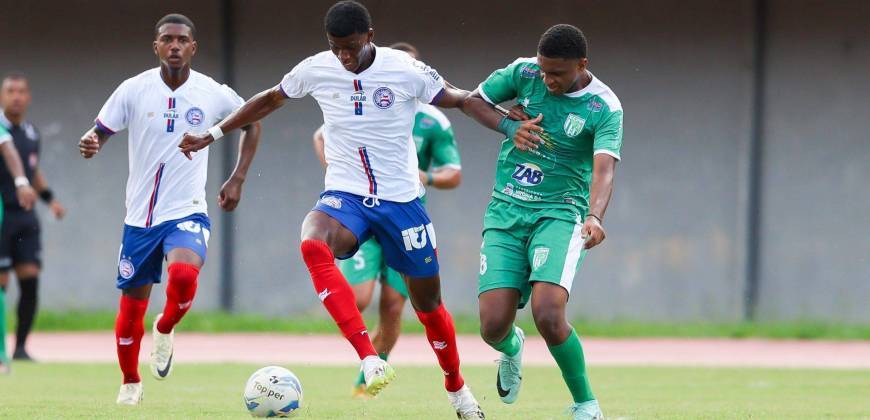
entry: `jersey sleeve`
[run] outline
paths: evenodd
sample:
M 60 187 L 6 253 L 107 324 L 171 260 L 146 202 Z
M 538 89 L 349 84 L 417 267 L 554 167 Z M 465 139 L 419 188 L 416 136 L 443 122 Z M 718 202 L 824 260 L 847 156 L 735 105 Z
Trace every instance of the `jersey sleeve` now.
M 514 62 L 506 67 L 496 70 L 483 82 L 479 85 L 478 90 L 482 98 L 491 104 L 495 105 L 517 97 L 518 88 L 517 87 L 517 80 L 515 76 L 518 62 Z
M 448 127 L 444 128 L 439 125 L 432 133 L 431 146 L 432 159 L 431 164 L 431 170 L 436 170 L 444 168 L 460 169 L 461 165 L 460 156 L 452 127 Z
M 279 86 L 287 98 L 300 98 L 305 96 L 311 92 L 310 72 L 309 70 L 312 59 L 313 58 L 309 57 L 298 64 L 288 73 L 282 79 Z
M 412 60 L 412 81 L 414 94 L 419 101 L 427 104 L 431 104 L 437 101 L 440 95 L 443 91 L 445 87 L 444 81 L 435 69 L 418 60 Z
M 0 144 L 2 144 L 8 142 L 12 140 L 12 136 L 11 135 L 4 126 L 0 125 Z
M 603 153 L 612 156 L 618 160 L 621 159 L 621 150 L 623 135 L 623 111 L 621 109 L 610 112 L 604 116 L 595 131 L 593 147 L 595 154 Z
M 217 116 L 220 121 L 229 115 L 245 103 L 244 99 L 239 96 L 234 90 L 227 85 L 221 85 L 220 92 L 223 104 L 221 113 Z
M 130 111 L 128 98 L 129 94 L 129 80 L 120 84 L 104 104 L 97 117 L 95 123 L 99 129 L 109 134 L 114 134 L 127 128 L 128 124 Z

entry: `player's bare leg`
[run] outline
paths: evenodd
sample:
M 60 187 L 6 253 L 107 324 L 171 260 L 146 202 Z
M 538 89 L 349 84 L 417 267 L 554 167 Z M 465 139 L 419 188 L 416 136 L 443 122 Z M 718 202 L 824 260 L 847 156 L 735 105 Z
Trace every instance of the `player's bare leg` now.
M 116 341 L 118 360 L 123 376 L 123 380 L 116 403 L 123 405 L 138 405 L 143 397 L 142 385 L 138 370 L 138 362 L 142 336 L 144 335 L 144 318 L 152 287 L 151 283 L 138 287 L 123 289 L 120 301 L 120 307 L 115 326 Z
M 462 419 L 483 419 L 484 415 L 478 403 L 465 383 L 460 371 L 460 363 L 454 324 L 451 316 L 444 306 L 441 299 L 440 278 L 438 274 L 428 277 L 406 277 L 410 300 L 420 321 L 423 325 L 430 345 L 435 353 L 441 368 L 445 376 L 445 386 L 450 402 L 456 410 L 458 417 Z
M 353 290 L 335 263 L 335 255 L 345 255 L 357 247 L 357 238 L 336 219 L 322 212 L 314 210 L 308 213 L 302 225 L 302 236 L 301 253 L 310 273 L 316 293 L 345 337 L 358 353 L 366 382 L 366 392 L 370 395 L 375 396 L 395 378 L 395 372 L 386 362 L 379 358 L 370 340 L 365 324 L 357 307 Z
M 485 342 L 501 353 L 499 363 L 496 381 L 497 391 L 502 401 L 509 404 L 515 402 L 518 397 L 522 381 L 521 368 L 522 351 L 524 340 L 524 332 L 514 325 L 517 307 L 520 299 L 520 294 L 518 290 L 513 288 L 500 288 L 486 291 L 479 296 L 481 335 Z
M 568 296 L 568 291 L 559 285 L 545 282 L 534 282 L 531 301 L 532 311 L 536 326 L 557 363 L 574 401 L 569 409 L 574 419 L 596 419 L 603 418 L 597 401 L 592 393 L 585 367 L 585 360 L 581 344 L 575 332 L 566 319 L 566 307 Z
M 163 312 L 156 317 L 152 325 L 153 345 L 150 357 L 150 370 L 155 379 L 161 380 L 165 379 L 171 374 L 173 367 L 174 343 L 174 328 L 191 308 L 196 292 L 199 272 L 205 261 L 193 250 L 186 248 L 174 248 L 167 255 L 168 269 L 168 278 L 166 290 L 166 301 Z

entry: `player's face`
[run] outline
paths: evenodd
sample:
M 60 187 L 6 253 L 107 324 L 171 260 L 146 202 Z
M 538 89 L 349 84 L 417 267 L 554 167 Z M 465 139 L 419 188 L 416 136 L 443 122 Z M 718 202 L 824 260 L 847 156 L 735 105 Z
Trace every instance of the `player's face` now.
M 0 87 L 0 102 L 4 111 L 12 115 L 25 115 L 31 102 L 31 96 L 27 80 L 23 79 L 5 79 Z
M 327 37 L 332 53 L 338 58 L 345 69 L 351 72 L 356 72 L 371 54 L 371 41 L 373 37 L 373 31 L 369 30 L 366 34 L 354 34 L 343 37 L 334 37 L 328 34 Z
M 585 70 L 588 59 L 584 58 L 580 59 L 549 58 L 538 54 L 537 61 L 541 69 L 541 75 L 546 86 L 550 94 L 559 95 L 577 90 L 581 79 L 581 76 Z
M 155 53 L 160 60 L 162 65 L 167 66 L 172 69 L 179 69 L 189 66 L 192 59 L 196 52 L 197 44 L 192 35 L 191 30 L 187 25 L 172 23 L 161 25 L 156 39 L 153 44 Z

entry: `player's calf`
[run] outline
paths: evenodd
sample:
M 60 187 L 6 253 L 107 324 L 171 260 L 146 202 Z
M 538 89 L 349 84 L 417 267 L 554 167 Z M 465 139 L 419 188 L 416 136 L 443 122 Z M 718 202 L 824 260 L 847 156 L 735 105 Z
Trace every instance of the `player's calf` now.
M 156 331 L 164 335 L 172 333 L 174 327 L 191 308 L 196 292 L 198 284 L 198 275 L 200 270 L 198 266 L 193 264 L 179 262 L 175 262 L 170 264 L 167 270 L 169 276 L 166 292 L 167 300 L 162 314 L 155 326 Z
M 116 344 L 119 364 L 122 371 L 124 384 L 140 383 L 141 379 L 138 372 L 138 360 L 142 336 L 144 335 L 144 318 L 148 303 L 147 299 L 137 299 L 127 295 L 122 295 L 120 301 L 120 307 L 115 326 Z

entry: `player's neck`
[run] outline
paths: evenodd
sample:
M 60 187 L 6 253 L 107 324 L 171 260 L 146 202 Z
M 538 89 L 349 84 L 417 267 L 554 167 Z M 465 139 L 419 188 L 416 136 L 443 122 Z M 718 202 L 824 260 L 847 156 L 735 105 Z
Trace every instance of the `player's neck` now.
M 372 65 L 375 59 L 376 54 L 376 50 L 372 43 L 368 43 L 366 47 L 366 54 L 365 52 L 366 57 L 362 60 L 360 65 L 354 73 L 359 74 L 366 70 Z
M 583 89 L 587 87 L 591 83 L 592 79 L 592 75 L 588 70 L 584 70 L 580 77 L 578 79 L 576 83 L 570 89 L 565 92 L 568 93 L 573 93 Z
M 190 66 L 185 66 L 179 69 L 173 69 L 167 66 L 161 65 L 160 75 L 165 84 L 172 90 L 176 90 L 184 84 L 188 79 L 190 75 Z
M 24 119 L 24 114 L 11 114 L 8 112 L 4 112 L 5 119 L 14 126 L 19 126 L 23 123 Z

